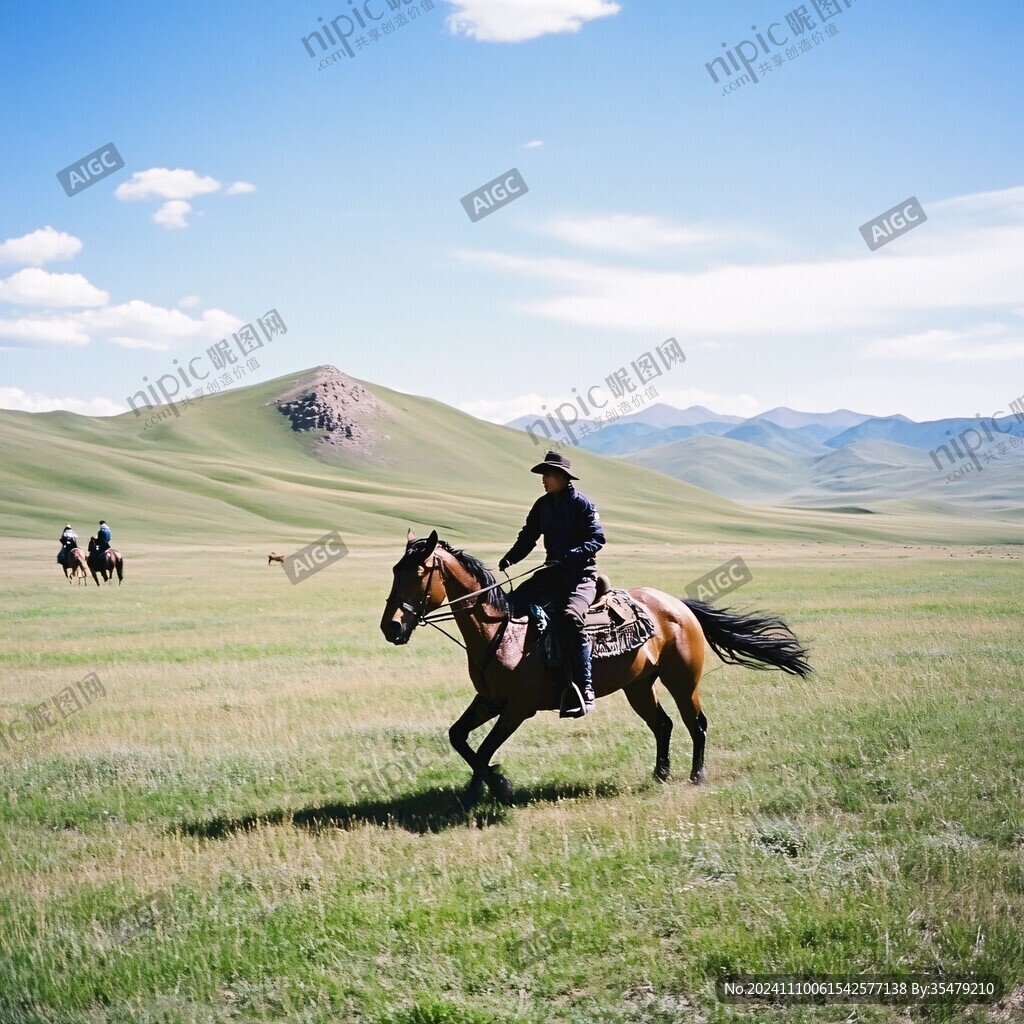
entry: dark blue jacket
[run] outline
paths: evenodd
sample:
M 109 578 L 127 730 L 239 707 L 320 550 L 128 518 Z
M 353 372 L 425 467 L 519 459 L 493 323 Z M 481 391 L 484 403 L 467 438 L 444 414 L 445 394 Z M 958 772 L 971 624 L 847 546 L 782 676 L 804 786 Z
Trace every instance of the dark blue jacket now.
M 543 494 L 532 507 L 517 540 L 505 557 L 511 565 L 517 563 L 530 554 L 543 534 L 547 561 L 562 560 L 568 569 L 579 571 L 592 570 L 595 565 L 595 555 L 606 542 L 598 513 L 592 501 L 578 491 L 570 482 L 562 492 Z
M 97 539 L 102 542 L 104 542 L 109 545 L 111 541 L 111 532 L 109 526 L 105 525 L 99 528 L 97 535 Z

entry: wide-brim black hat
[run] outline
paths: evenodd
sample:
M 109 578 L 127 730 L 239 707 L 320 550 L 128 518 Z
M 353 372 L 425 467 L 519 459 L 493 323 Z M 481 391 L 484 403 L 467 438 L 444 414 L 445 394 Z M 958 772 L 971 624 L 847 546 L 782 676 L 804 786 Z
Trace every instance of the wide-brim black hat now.
M 530 472 L 543 474 L 547 469 L 554 469 L 565 473 L 571 481 L 580 479 L 571 473 L 571 464 L 570 460 L 559 452 L 549 451 L 542 462 L 532 468 Z

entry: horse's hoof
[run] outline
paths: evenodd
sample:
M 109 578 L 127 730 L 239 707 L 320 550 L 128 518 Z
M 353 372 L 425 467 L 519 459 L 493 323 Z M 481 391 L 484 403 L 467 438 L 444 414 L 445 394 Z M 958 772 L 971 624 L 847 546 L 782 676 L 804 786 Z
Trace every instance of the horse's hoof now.
M 511 806 L 513 802 L 513 788 L 508 779 L 495 769 L 491 769 L 488 774 L 487 784 L 492 796 L 499 802 L 506 806 Z
M 464 809 L 469 809 L 479 804 L 483 796 L 484 786 L 484 781 L 483 777 L 474 775 L 464 791 L 459 801 Z
M 663 783 L 668 781 L 670 774 L 670 767 L 666 764 L 658 764 L 654 770 L 653 775 L 656 780 Z
M 702 785 L 706 780 L 706 775 L 705 771 L 702 767 L 698 772 L 691 773 L 690 782 L 695 785 Z

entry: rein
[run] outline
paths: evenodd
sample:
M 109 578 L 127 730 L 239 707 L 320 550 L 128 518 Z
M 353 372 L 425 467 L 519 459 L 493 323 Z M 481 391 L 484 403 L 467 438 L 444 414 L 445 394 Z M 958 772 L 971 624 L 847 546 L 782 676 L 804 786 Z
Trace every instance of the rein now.
M 469 653 L 468 645 L 438 625 L 437 621 L 447 621 L 456 617 L 455 606 L 471 599 L 479 599 L 483 595 L 503 585 L 500 581 L 478 589 L 453 600 L 447 599 L 430 612 L 425 611 L 429 598 L 433 573 L 443 566 L 442 560 L 435 554 L 431 562 L 430 568 L 425 580 L 419 609 L 405 600 L 397 606 L 414 617 L 417 625 L 430 625 Z M 510 622 L 511 615 L 505 615 L 484 653 L 483 661 L 480 667 L 481 681 L 485 676 L 486 669 L 501 643 Z M 506 570 L 504 574 L 510 585 L 515 580 L 532 574 L 549 567 L 548 562 L 510 578 Z
M 454 607 L 462 602 L 478 597 L 492 590 L 504 586 L 500 581 L 453 600 L 447 600 L 429 613 L 424 612 L 429 595 L 431 578 L 434 572 L 441 564 L 440 559 L 435 554 L 427 579 L 420 608 L 415 609 L 405 601 L 399 607 L 416 617 L 417 625 L 430 625 L 446 636 L 468 652 L 468 646 L 436 624 L 437 622 L 453 620 L 455 616 Z M 505 573 L 508 582 L 530 575 L 546 567 L 546 563 L 512 577 Z M 507 617 L 495 636 L 498 643 L 492 641 L 492 645 L 495 650 L 509 621 Z M 493 652 L 489 646 L 485 661 L 485 666 Z

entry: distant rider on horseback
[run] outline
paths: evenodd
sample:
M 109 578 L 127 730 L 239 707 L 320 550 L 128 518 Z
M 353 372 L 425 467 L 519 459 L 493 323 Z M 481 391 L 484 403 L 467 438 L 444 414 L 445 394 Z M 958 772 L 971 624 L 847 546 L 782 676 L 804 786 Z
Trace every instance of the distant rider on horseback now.
M 569 669 L 569 684 L 563 692 L 560 711 L 560 717 L 581 717 L 593 709 L 595 699 L 591 678 L 591 647 L 583 631 L 586 613 L 596 596 L 596 553 L 606 544 L 599 515 L 592 501 L 574 488 L 570 460 L 560 453 L 551 451 L 531 472 L 541 474 L 545 493 L 533 505 L 515 543 L 498 564 L 501 572 L 529 555 L 543 534 L 547 567 L 515 591 L 515 603 L 524 611 L 527 603 L 552 602 L 558 616 Z
M 111 538 L 111 532 L 109 526 L 102 519 L 99 523 L 99 528 L 97 534 L 97 540 L 98 542 L 97 551 L 102 553 L 110 548 Z
M 57 563 L 63 566 L 66 564 L 66 556 L 69 551 L 78 546 L 78 539 L 71 525 L 67 523 L 59 539 L 61 548 L 57 556 Z

